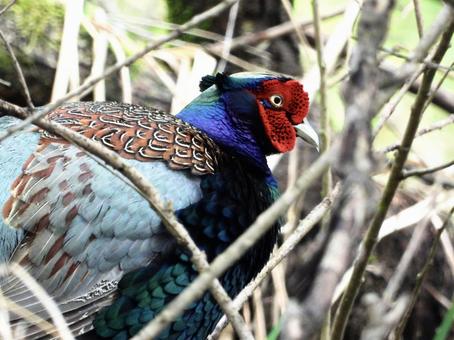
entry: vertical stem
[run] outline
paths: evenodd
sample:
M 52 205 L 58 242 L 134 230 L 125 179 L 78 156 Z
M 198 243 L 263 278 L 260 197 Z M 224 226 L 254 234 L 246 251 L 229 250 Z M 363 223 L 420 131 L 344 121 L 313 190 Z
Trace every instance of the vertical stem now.
M 418 34 L 420 38 L 423 36 L 423 23 L 420 5 L 419 0 L 413 0 L 413 2 L 415 13 L 416 22 L 417 26 Z
M 320 138 L 320 150 L 323 154 L 328 148 L 330 134 L 329 129 L 329 122 L 327 110 L 326 97 L 326 67 L 323 55 L 323 45 L 321 36 L 320 19 L 318 4 L 318 0 L 312 0 L 312 6 L 315 37 L 315 42 L 317 54 L 317 59 L 319 68 L 320 80 L 320 132 L 319 130 Z M 330 193 L 332 185 L 331 172 L 329 167 L 323 176 L 321 197 L 325 197 Z

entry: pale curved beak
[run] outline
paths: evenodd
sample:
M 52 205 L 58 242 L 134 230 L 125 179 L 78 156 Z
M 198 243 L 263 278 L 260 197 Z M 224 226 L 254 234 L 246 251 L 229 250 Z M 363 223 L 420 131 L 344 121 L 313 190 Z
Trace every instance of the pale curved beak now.
M 295 126 L 295 128 L 297 136 L 301 137 L 304 141 L 313 146 L 319 151 L 319 138 L 317 134 L 310 124 L 309 123 L 307 119 L 304 119 L 302 123 Z

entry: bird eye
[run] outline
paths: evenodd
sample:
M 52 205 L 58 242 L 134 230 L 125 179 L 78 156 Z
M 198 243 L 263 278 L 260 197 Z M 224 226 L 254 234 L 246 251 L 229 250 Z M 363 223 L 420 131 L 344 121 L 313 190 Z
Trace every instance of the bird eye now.
M 271 96 L 270 97 L 270 101 L 273 106 L 278 108 L 283 106 L 284 101 L 282 96 L 276 94 Z

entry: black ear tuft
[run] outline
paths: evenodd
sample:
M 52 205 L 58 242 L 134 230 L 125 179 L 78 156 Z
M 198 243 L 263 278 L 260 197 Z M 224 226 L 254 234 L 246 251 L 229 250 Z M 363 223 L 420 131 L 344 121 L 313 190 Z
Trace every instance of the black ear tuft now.
M 230 88 L 231 86 L 230 81 L 231 81 L 229 77 L 224 73 L 218 73 L 214 76 L 209 75 L 202 77 L 202 78 L 199 84 L 199 88 L 202 93 L 204 91 L 213 85 L 217 85 L 215 86 L 220 90 L 226 90 Z
M 209 75 L 202 77 L 202 78 L 199 84 L 199 88 L 202 93 L 204 91 L 216 83 L 216 77 L 214 76 Z

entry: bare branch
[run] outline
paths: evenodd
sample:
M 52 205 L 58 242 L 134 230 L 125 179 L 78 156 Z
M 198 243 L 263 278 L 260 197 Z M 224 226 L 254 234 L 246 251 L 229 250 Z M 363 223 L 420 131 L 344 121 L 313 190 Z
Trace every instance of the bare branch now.
M 0 37 L 3 41 L 12 60 L 13 66 L 15 69 L 19 78 L 19 82 L 21 86 L 22 91 L 27 103 L 28 107 L 31 109 L 35 108 L 34 107 L 29 91 L 26 81 L 19 63 L 11 46 L 2 31 L 0 31 Z
M 312 7 L 315 36 L 315 43 L 317 54 L 317 60 L 319 68 L 320 84 L 319 92 L 320 98 L 320 128 L 319 132 L 320 142 L 320 151 L 324 152 L 328 149 L 330 142 L 330 136 L 329 121 L 327 107 L 326 80 L 326 66 L 323 57 L 323 46 L 321 34 L 321 27 L 318 2 L 317 0 L 312 0 Z M 332 186 L 332 181 L 330 169 L 328 169 L 324 175 L 322 181 L 322 190 L 321 195 L 323 197 L 329 194 Z
M 11 0 L 13 1 L 9 1 L 11 2 L 7 4 L 4 8 L 0 10 L 0 16 L 4 14 L 7 11 L 15 4 L 17 0 Z
M 226 31 L 224 41 L 223 40 L 222 58 L 219 63 L 217 68 L 217 72 L 223 72 L 227 64 L 227 58 L 230 54 L 231 46 L 238 13 L 239 5 L 239 1 L 231 7 Z
M 361 245 L 360 251 L 355 261 L 351 278 L 336 312 L 336 316 L 334 321 L 332 335 L 334 340 L 339 340 L 342 338 L 351 309 L 359 289 L 363 275 L 371 253 L 376 243 L 378 233 L 392 199 L 400 182 L 401 172 L 407 157 L 418 127 L 422 113 L 422 110 L 435 74 L 434 70 L 430 69 L 425 71 L 422 84 L 412 108 L 411 113 L 404 136 L 402 140 L 401 146 L 394 162 L 385 188 L 377 210 L 369 226 Z M 447 29 L 443 34 L 434 56 L 434 62 L 440 62 L 449 46 L 454 29 L 454 10 L 451 16 L 447 18 L 448 22 Z
M 436 42 L 438 38 L 449 26 L 451 21 L 454 14 L 454 7 L 446 3 L 445 3 L 443 7 L 435 20 L 433 25 L 427 30 L 415 49 L 411 53 L 409 57 L 411 61 L 403 66 L 397 71 L 396 78 L 397 80 L 404 81 L 413 73 L 418 63 L 422 62 L 426 57 L 430 49 Z
M 415 13 L 417 28 L 419 37 L 421 38 L 423 35 L 423 20 L 422 16 L 421 11 L 419 0 L 413 0 L 414 9 Z
M 413 170 L 403 171 L 401 176 L 401 180 L 406 179 L 412 176 L 422 176 L 436 172 L 442 170 L 451 166 L 454 165 L 454 160 L 445 163 L 438 166 L 433 167 L 424 169 L 417 169 Z
M 431 93 L 425 104 L 424 111 L 426 110 L 428 106 L 432 103 L 438 92 L 441 86 L 447 77 L 451 69 L 454 65 L 454 62 L 451 64 L 449 69 L 445 71 L 443 75 L 435 87 L 436 88 L 431 88 Z M 452 110 L 451 114 L 454 114 L 454 108 L 453 111 Z
M 384 106 L 382 111 L 380 114 L 378 123 L 373 132 L 373 139 L 375 139 L 378 134 L 385 124 L 395 110 L 398 105 L 407 93 L 407 92 L 417 79 L 423 72 L 426 66 L 421 65 L 413 74 L 403 85 L 395 96 Z
M 438 229 L 434 238 L 432 244 L 431 248 L 423 267 L 416 277 L 416 281 L 415 286 L 412 292 L 410 301 L 407 307 L 403 316 L 394 332 L 395 339 L 401 339 L 404 330 L 411 313 L 413 309 L 420 292 L 421 287 L 424 280 L 431 265 L 436 252 L 441 235 L 445 229 L 448 224 L 451 217 L 454 211 L 454 206 L 448 214 L 441 228 Z
M 232 39 L 230 48 L 232 50 L 249 45 L 254 45 L 266 40 L 269 41 L 290 33 L 294 31 L 294 24 L 290 21 L 271 27 L 259 32 L 248 33 L 238 37 Z M 224 42 L 220 42 L 218 43 L 214 43 L 206 46 L 207 51 L 214 53 L 221 53 L 223 48 Z M 338 9 L 328 13 L 320 16 L 321 20 L 332 18 L 338 16 L 345 11 L 342 9 Z M 296 25 L 299 29 L 303 29 L 313 25 L 313 20 L 296 21 Z
M 416 256 L 417 252 L 421 250 L 421 244 L 423 241 L 429 225 L 429 218 L 424 218 L 414 229 L 412 235 L 408 244 L 403 254 L 400 259 L 395 271 L 392 276 L 388 281 L 388 283 L 383 293 L 383 299 L 380 303 L 387 305 L 391 304 L 395 298 L 401 286 L 406 273 L 412 261 Z M 433 206 L 435 201 L 432 199 L 431 205 Z
M 43 319 L 31 312 L 27 309 L 18 304 L 6 297 L 0 294 L 0 305 L 3 310 L 7 313 L 12 312 L 16 314 L 25 320 L 26 320 L 48 334 L 58 335 L 58 333 L 55 326 L 46 320 Z M 0 335 L 6 338 L 6 336 L 1 332 L 9 331 L 11 332 L 10 326 L 12 325 L 8 324 L 8 329 L 4 329 L 0 330 Z M 9 339 L 13 339 L 12 337 Z
M 449 125 L 454 123 L 454 114 L 451 114 L 445 119 L 440 120 L 427 127 L 420 130 L 418 132 L 415 137 L 416 138 L 422 136 L 431 132 L 439 130 Z M 400 144 L 396 143 L 388 146 L 383 149 L 378 151 L 378 152 L 382 153 L 386 153 L 397 150 L 400 148 Z

